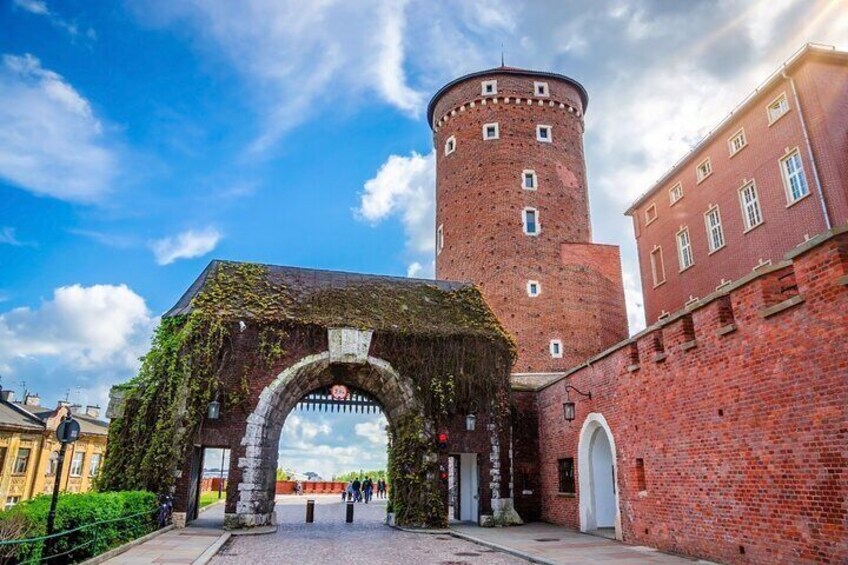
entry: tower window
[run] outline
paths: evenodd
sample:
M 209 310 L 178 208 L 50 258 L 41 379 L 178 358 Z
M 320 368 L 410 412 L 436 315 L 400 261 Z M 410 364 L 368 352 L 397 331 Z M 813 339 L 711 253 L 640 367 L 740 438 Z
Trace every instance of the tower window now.
M 562 358 L 563 355 L 562 350 L 562 344 L 561 340 L 556 339 L 550 341 L 550 353 L 553 358 Z
M 526 190 L 537 190 L 537 176 L 535 170 L 524 170 L 522 174 L 522 188 Z
M 487 81 L 482 81 L 481 86 L 481 94 L 485 96 L 488 95 L 492 95 L 497 94 L 497 80 L 489 80 Z
M 445 141 L 444 154 L 448 155 L 454 152 L 456 148 L 456 141 L 455 136 L 451 136 Z
M 549 88 L 547 82 L 534 82 L 534 95 L 541 97 L 549 97 Z
M 529 297 L 538 297 L 541 291 L 540 282 L 533 280 L 527 281 L 527 293 Z
M 483 126 L 483 139 L 486 140 L 499 139 L 499 123 L 490 123 Z
M 443 224 L 439 224 L 437 231 L 436 244 L 437 255 L 441 253 L 443 249 L 444 245 L 444 235 Z
M 542 142 L 552 143 L 552 126 L 546 125 L 537 125 L 537 140 Z
M 538 235 L 540 228 L 538 216 L 538 211 L 534 208 L 525 208 L 523 211 L 523 225 L 524 233 L 530 235 Z

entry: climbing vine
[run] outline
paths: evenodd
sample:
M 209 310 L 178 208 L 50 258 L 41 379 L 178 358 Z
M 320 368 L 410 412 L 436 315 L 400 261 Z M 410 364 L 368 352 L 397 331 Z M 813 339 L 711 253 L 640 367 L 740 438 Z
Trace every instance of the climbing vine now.
M 387 474 L 391 487 L 389 504 L 397 524 L 412 527 L 444 527 L 447 523 L 437 479 L 439 471 L 438 460 L 433 451 L 433 442 L 425 427 L 424 419 L 419 415 L 412 415 L 394 425 L 391 430 Z

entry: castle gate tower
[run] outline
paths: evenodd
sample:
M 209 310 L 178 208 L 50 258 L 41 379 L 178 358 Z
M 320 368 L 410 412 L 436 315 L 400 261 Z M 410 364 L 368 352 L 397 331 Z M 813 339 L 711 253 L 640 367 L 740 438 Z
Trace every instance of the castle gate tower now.
M 582 135 L 588 96 L 582 85 L 565 75 L 501 67 L 460 77 L 439 90 L 428 105 L 428 121 L 433 130 L 437 164 L 436 197 L 436 278 L 473 282 L 480 286 L 487 301 L 517 342 L 519 355 L 513 373 L 548 373 L 566 370 L 628 336 L 618 247 L 592 243 Z

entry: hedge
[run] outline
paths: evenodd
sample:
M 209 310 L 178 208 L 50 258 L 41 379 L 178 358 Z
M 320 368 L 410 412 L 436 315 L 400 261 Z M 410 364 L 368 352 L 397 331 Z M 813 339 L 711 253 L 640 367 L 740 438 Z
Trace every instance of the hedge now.
M 0 563 L 39 562 L 41 556 L 67 554 L 60 558 L 51 559 L 50 563 L 76 563 L 100 554 L 112 548 L 147 534 L 157 528 L 156 518 L 157 498 L 154 493 L 142 491 L 100 492 L 74 494 L 68 493 L 60 495 L 57 507 L 54 532 L 59 533 L 80 528 L 76 531 L 46 541 L 42 540 L 13 546 L 0 546 Z M 41 495 L 33 499 L 21 503 L 6 511 L 0 513 L 0 532 L 7 531 L 7 536 L 14 532 L 14 537 L 20 539 L 40 538 L 46 535 L 46 525 L 51 499 L 50 495 Z M 45 554 L 45 544 L 52 544 L 52 548 Z M 117 519 L 133 516 L 124 520 Z

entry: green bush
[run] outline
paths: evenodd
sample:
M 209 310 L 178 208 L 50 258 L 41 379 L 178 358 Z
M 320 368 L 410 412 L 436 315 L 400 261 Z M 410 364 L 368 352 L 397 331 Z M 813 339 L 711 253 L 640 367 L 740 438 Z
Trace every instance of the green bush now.
M 67 494 L 60 495 L 57 507 L 54 532 L 70 532 L 48 541 L 40 541 L 18 545 L 14 550 L 0 545 L 0 563 L 18 563 L 32 560 L 37 561 L 41 556 L 67 554 L 60 558 L 51 559 L 50 563 L 76 563 L 100 554 L 112 548 L 147 534 L 156 528 L 156 513 L 157 502 L 155 493 L 139 491 L 96 493 Z M 0 530 L 18 531 L 17 538 L 36 538 L 46 535 L 46 524 L 50 506 L 50 495 L 41 495 L 31 500 L 23 502 L 4 512 L 0 512 Z M 117 520 L 128 516 L 135 516 L 124 520 Z M 45 544 L 51 547 L 45 552 Z

